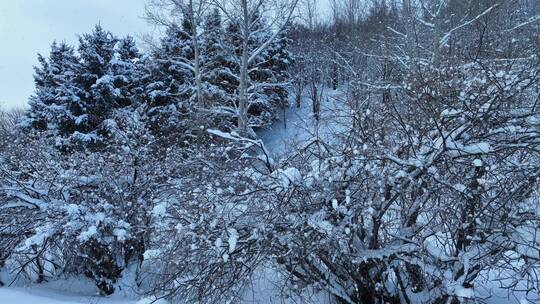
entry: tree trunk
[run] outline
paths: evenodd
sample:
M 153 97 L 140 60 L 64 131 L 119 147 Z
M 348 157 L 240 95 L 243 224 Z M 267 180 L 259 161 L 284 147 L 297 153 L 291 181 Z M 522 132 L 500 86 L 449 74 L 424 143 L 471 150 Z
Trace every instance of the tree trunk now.
M 238 128 L 241 134 L 247 133 L 247 114 L 248 100 L 247 96 L 248 68 L 248 50 L 249 28 L 249 16 L 248 11 L 247 0 L 241 0 L 243 15 L 242 34 L 243 38 L 242 45 L 242 52 L 240 68 L 239 100 L 238 111 L 237 110 L 238 120 Z
M 317 85 L 316 81 L 312 81 L 311 86 L 311 90 L 312 100 L 313 114 L 316 120 L 318 121 L 320 117 L 320 99 L 319 94 L 317 89 Z
M 202 84 L 200 66 L 200 53 L 198 41 L 198 34 L 196 21 L 194 16 L 193 5 L 193 0 L 189 0 L 189 16 L 191 24 L 192 30 L 192 40 L 194 51 L 194 70 L 196 86 L 196 92 L 197 102 L 198 106 L 205 106 L 204 101 L 202 94 Z

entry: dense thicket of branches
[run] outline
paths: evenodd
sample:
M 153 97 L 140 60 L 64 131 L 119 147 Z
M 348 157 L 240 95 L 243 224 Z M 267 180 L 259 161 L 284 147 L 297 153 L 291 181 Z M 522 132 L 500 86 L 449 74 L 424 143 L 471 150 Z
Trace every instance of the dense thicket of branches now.
M 534 300 L 538 292 L 538 236 L 537 189 L 538 131 L 537 127 L 539 88 L 538 3 L 524 1 L 374 1 L 368 14 L 357 19 L 349 18 L 352 8 L 346 0 L 334 9 L 335 22 L 330 27 L 302 28 L 298 33 L 304 65 L 299 67 L 306 79 L 324 79 L 332 87 L 337 82 L 347 86 L 347 106 L 341 114 L 349 118 L 339 133 L 330 138 L 320 137 L 288 159 L 288 166 L 303 168 L 302 164 L 312 164 L 301 173 L 303 182 L 283 193 L 281 209 L 286 216 L 277 222 L 283 223 L 283 256 L 278 258 L 296 283 L 322 287 L 343 303 L 449 303 L 476 298 L 479 283 L 496 277 L 514 278 L 501 281 L 502 285 L 514 290 L 522 289 Z M 312 70 L 310 62 L 313 58 L 325 60 L 324 69 Z M 316 86 L 311 86 L 312 98 L 316 103 Z M 330 45 L 326 50 L 317 47 L 324 43 Z
M 65 44 L 55 44 L 36 68 L 36 93 L 31 99 L 31 109 L 23 115 L 0 113 L 0 267 L 10 270 L 14 279 L 25 277 L 38 282 L 69 275 L 87 275 L 105 295 L 113 293 L 121 276 L 134 270 L 137 287 L 157 297 L 182 299 L 192 303 L 238 302 L 254 272 L 270 264 L 281 276 L 285 294 L 303 295 L 312 290 L 328 293 L 337 303 L 472 303 L 490 295 L 482 288 L 497 285 L 534 302 L 540 291 L 540 224 L 538 183 L 540 179 L 540 3 L 526 0 L 474 1 L 458 0 L 332 1 L 331 21 L 317 19 L 316 1 L 304 1 L 300 7 L 302 23 L 272 28 L 265 1 L 154 1 L 160 8 L 173 6 L 171 17 L 153 13 L 148 17 L 167 26 L 164 36 L 145 55 L 136 48 L 133 38 L 119 39 L 97 26 L 93 33 L 81 36 L 79 51 Z M 315 130 L 296 150 L 275 161 L 262 142 L 244 128 L 266 126 L 276 118 L 278 108 L 288 106 L 290 92 L 295 105 L 311 100 Z M 328 90 L 338 99 L 329 104 Z M 323 115 L 328 106 L 332 115 Z

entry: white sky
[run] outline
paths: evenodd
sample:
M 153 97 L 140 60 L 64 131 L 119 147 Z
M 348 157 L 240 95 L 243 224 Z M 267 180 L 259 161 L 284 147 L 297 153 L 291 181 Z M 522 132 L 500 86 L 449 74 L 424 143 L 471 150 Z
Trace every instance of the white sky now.
M 136 36 L 141 33 L 151 31 L 152 27 L 139 17 L 144 13 L 145 0 L 0 0 L 0 108 L 25 107 L 29 96 L 33 93 L 33 65 L 37 64 L 37 53 L 48 54 L 52 41 L 65 41 L 73 45 L 77 43 L 77 35 L 90 32 L 98 21 L 106 29 L 119 36 L 129 34 Z

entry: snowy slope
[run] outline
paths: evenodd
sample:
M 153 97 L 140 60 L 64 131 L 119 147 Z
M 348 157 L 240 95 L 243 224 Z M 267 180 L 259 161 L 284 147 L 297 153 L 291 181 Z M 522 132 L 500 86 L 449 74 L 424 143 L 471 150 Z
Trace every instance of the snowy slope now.
M 343 103 L 343 98 L 344 92 L 340 90 L 335 90 L 325 89 L 325 96 L 321 105 L 321 118 L 319 123 L 313 118 L 312 103 L 307 91 L 304 92 L 300 108 L 297 108 L 293 105 L 286 109 L 284 117 L 281 115 L 278 121 L 273 124 L 271 128 L 257 131 L 258 136 L 262 139 L 268 149 L 277 157 L 283 156 L 288 152 L 293 151 L 304 141 L 308 140 L 314 136 L 318 136 L 341 127 L 334 121 L 340 121 L 339 117 L 341 112 L 347 108 Z

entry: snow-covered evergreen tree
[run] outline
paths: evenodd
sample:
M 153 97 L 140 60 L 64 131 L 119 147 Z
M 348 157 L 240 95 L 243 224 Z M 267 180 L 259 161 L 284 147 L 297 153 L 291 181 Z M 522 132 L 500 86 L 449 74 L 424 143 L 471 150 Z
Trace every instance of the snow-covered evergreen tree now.
M 201 44 L 202 61 L 203 69 L 203 79 L 205 95 L 205 99 L 210 107 L 217 108 L 223 110 L 230 102 L 231 96 L 231 92 L 230 88 L 234 86 L 235 78 L 230 69 L 229 57 L 227 45 L 223 38 L 225 38 L 221 14 L 218 9 L 215 9 L 207 15 L 203 26 L 204 34 L 204 38 Z
M 284 109 L 288 104 L 288 91 L 290 76 L 288 69 L 293 62 L 293 57 L 288 48 L 291 41 L 287 36 L 287 27 L 271 42 L 266 51 L 261 54 L 262 60 L 260 63 L 256 63 L 255 70 L 258 75 L 253 78 L 257 79 L 257 90 L 259 88 L 265 101 L 264 106 L 268 108 L 274 116 L 279 109 Z
M 250 23 L 250 34 L 247 43 L 248 52 L 254 52 L 267 41 L 271 41 L 263 51 L 257 53 L 250 63 L 247 75 L 247 91 L 249 95 L 247 109 L 248 120 L 251 127 L 260 127 L 269 125 L 276 118 L 278 109 L 286 105 L 288 96 L 286 88 L 289 77 L 286 71 L 287 65 L 292 61 L 290 52 L 286 49 L 290 40 L 283 34 L 273 38 L 274 32 L 270 29 L 267 19 L 255 12 Z M 228 54 L 225 58 L 223 66 L 227 67 L 230 81 L 226 82 L 225 88 L 228 88 L 228 93 L 235 97 L 239 93 L 240 77 L 240 71 L 243 43 L 243 36 L 239 26 L 235 23 L 229 22 L 225 30 L 226 43 Z M 231 98 L 237 102 L 237 98 Z M 233 106 L 239 107 L 239 103 Z
M 185 123 L 184 118 L 191 110 L 194 93 L 193 81 L 194 79 L 193 71 L 189 62 L 194 56 L 191 37 L 189 33 L 189 22 L 185 19 L 181 26 L 173 25 L 168 28 L 158 48 L 154 50 L 152 57 L 146 59 L 145 66 L 145 74 L 144 78 L 147 103 L 147 116 L 151 127 L 157 135 L 163 136 L 167 136 L 182 129 L 182 125 Z
M 119 93 L 116 99 L 116 107 L 122 107 L 134 105 L 141 102 L 144 92 L 142 85 L 142 72 L 141 53 L 137 47 L 135 41 L 130 35 L 118 41 L 115 50 L 116 52 L 115 59 L 111 61 L 111 71 L 115 88 L 119 90 Z
M 86 148 L 97 148 L 103 146 L 110 134 L 107 121 L 111 117 L 113 110 L 131 105 L 142 98 L 140 55 L 133 38 L 129 37 L 120 40 L 98 25 L 92 33 L 81 35 L 77 54 L 72 47 L 64 43 L 52 43 L 50 57 L 39 56 L 40 66 L 35 68 L 35 79 L 36 93 L 31 97 L 29 110 L 24 125 L 39 131 L 45 131 L 55 138 L 57 147 L 67 150 Z
M 238 77 L 239 83 L 237 92 L 238 96 L 238 105 L 236 111 L 238 129 L 241 133 L 253 135 L 251 128 L 259 126 L 273 113 L 266 112 L 263 106 L 267 105 L 266 100 L 256 97 L 258 87 L 253 88 L 254 85 L 249 74 L 253 71 L 254 64 L 282 30 L 290 20 L 299 0 L 287 1 L 282 1 L 277 7 L 265 1 L 241 1 L 237 2 L 233 0 L 230 1 L 224 1 L 219 7 L 227 16 L 233 28 L 238 29 L 237 36 L 233 38 L 241 42 L 235 45 L 241 52 L 238 57 L 239 69 Z M 250 122 L 250 112 L 270 114 L 270 115 L 260 115 L 252 122 Z M 267 21 L 263 20 L 265 16 L 270 19 Z M 256 103 L 256 107 L 251 106 Z M 253 114 L 251 117 L 257 117 Z
M 250 96 L 247 109 L 249 125 L 253 127 L 268 125 L 275 119 L 276 107 L 272 102 L 271 98 L 266 94 L 265 89 L 272 80 L 272 72 L 269 60 L 269 46 L 255 57 L 249 67 L 248 73 L 249 82 L 248 91 Z M 265 18 L 257 12 L 252 17 L 250 24 L 250 32 L 248 43 L 248 47 L 251 53 L 255 50 L 274 34 L 268 29 Z
M 39 65 L 34 68 L 35 94 L 31 96 L 29 101 L 30 109 L 24 122 L 25 126 L 41 131 L 47 131 L 54 136 L 66 136 L 72 132 L 76 119 L 73 110 L 75 106 L 81 101 L 82 92 L 75 82 L 79 69 L 79 61 L 73 48 L 65 43 L 58 43 L 54 42 L 51 46 L 50 56 L 47 58 L 42 55 L 38 55 Z
M 81 63 L 77 78 L 78 84 L 83 92 L 80 102 L 74 106 L 72 110 L 75 117 L 75 126 L 71 140 L 76 144 L 89 145 L 91 146 L 103 142 L 107 134 L 106 127 L 102 123 L 110 114 L 112 109 L 118 107 L 117 100 L 120 94 L 119 90 L 115 87 L 114 80 L 111 69 L 111 64 L 115 58 L 115 49 L 118 39 L 99 25 L 97 25 L 92 33 L 82 35 L 79 39 L 79 51 Z

